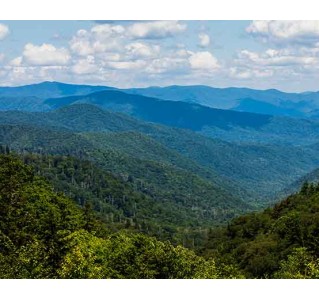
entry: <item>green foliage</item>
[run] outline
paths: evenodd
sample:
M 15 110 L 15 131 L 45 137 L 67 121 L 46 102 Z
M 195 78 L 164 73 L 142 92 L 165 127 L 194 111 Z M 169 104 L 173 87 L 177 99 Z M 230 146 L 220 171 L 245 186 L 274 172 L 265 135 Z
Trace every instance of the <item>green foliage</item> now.
M 197 256 L 191 251 L 180 246 L 174 247 L 168 242 L 160 242 L 155 239 L 139 234 L 128 234 L 123 232 L 112 235 L 106 239 L 97 238 L 86 232 L 76 232 L 66 238 L 67 242 L 68 253 L 64 258 L 59 274 L 61 278 L 150 278 L 217 278 L 218 274 L 213 261 L 207 261 Z
M 118 138 L 113 134 L 105 134 L 93 135 L 43 130 L 36 128 L 9 126 L 2 133 L 0 128 L 0 137 L 8 141 L 12 148 L 22 153 L 32 152 L 68 156 L 72 155 L 80 159 L 89 160 L 97 167 L 105 171 L 111 172 L 122 180 L 126 181 L 130 178 L 130 185 L 134 191 L 145 195 L 148 202 L 152 202 L 153 216 L 144 211 L 143 216 L 147 218 L 152 218 L 156 216 L 164 226 L 184 226 L 196 227 L 221 223 L 243 212 L 250 210 L 251 206 L 240 200 L 219 183 L 212 174 L 189 160 L 164 147 L 159 147 L 157 153 L 145 155 L 137 149 L 145 149 L 144 145 L 145 140 L 157 147 L 157 143 L 148 138 L 137 138 L 138 134 L 120 134 Z M 123 145 L 123 135 L 125 135 L 126 144 L 135 145 L 137 154 L 127 151 Z M 134 218 L 134 201 L 129 201 L 126 206 L 126 211 L 130 210 L 130 217 Z M 148 210 L 149 204 L 138 208 Z M 7 140 L 8 136 L 15 142 L 11 142 Z M 66 181 L 73 178 L 69 175 Z M 70 173 L 66 170 L 62 170 L 66 174 Z M 69 192 L 67 187 L 63 192 Z M 108 209 L 106 203 L 103 208 Z M 64 177 L 62 173 L 58 178 Z M 119 145 L 115 149 L 114 144 Z M 52 172 L 50 170 L 43 173 Z M 105 194 L 106 198 L 110 195 Z M 82 181 L 80 177 L 78 181 Z
M 274 276 L 275 278 L 290 279 L 319 279 L 319 258 L 316 259 L 308 253 L 306 248 L 297 248 L 289 255 L 287 260 L 280 263 L 280 270 L 275 273 Z
M 316 272 L 319 249 L 319 240 L 318 236 L 319 228 L 319 185 L 305 184 L 299 193 L 291 196 L 286 199 L 272 208 L 260 213 L 256 213 L 236 218 L 229 223 L 227 227 L 217 230 L 211 230 L 205 248 L 202 253 L 207 257 L 212 256 L 227 262 L 237 265 L 242 272 L 248 277 L 253 278 L 291 277 L 290 278 L 301 276 L 316 276 Z M 298 248 L 306 248 L 307 252 Z
M 24 153 L 20 155 L 25 163 L 33 166 L 37 174 L 43 176 L 53 185 L 56 190 L 64 193 L 78 204 L 82 206 L 91 206 L 108 225 L 109 229 L 116 230 L 124 227 L 156 236 L 161 239 L 168 239 L 172 241 L 182 243 L 182 240 L 195 233 L 184 232 L 183 228 L 193 227 L 195 231 L 204 222 L 215 222 L 210 219 L 208 211 L 203 215 L 201 210 L 194 210 L 196 202 L 203 208 L 206 204 L 205 210 L 209 209 L 208 203 L 200 203 L 200 199 L 194 198 L 188 208 L 188 198 L 184 199 L 176 187 L 176 192 L 168 194 L 165 188 L 165 184 L 169 185 L 168 178 L 162 184 L 163 191 L 150 191 L 147 185 L 131 176 L 124 178 L 119 178 L 99 167 L 95 166 L 92 162 L 78 159 L 70 156 L 55 156 Z M 198 191 L 200 196 L 209 198 L 210 186 L 202 187 L 203 191 Z M 178 184 L 186 189 L 191 182 L 182 177 L 186 182 L 179 182 L 175 179 Z M 222 212 L 216 202 L 215 215 Z M 145 175 L 153 170 L 149 164 L 149 171 L 145 170 Z M 196 245 L 198 245 L 198 238 L 201 234 L 197 233 Z M 205 219 L 201 221 L 197 219 L 204 215 Z M 158 177 L 158 184 L 161 183 L 162 177 Z M 194 192 L 198 192 L 197 187 L 194 183 L 195 188 Z M 168 169 L 165 177 L 168 177 Z
M 180 246 L 175 247 L 169 242 L 161 242 L 152 237 L 121 231 L 114 234 L 108 234 L 103 225 L 95 216 L 87 204 L 82 210 L 72 201 L 63 195 L 55 193 L 50 185 L 34 174 L 32 169 L 24 164 L 16 157 L 7 154 L 0 156 L 0 272 L 0 278 L 219 278 L 220 274 L 213 260 L 207 260 L 198 256 L 192 251 Z
M 237 131 L 224 120 L 227 128 L 219 134 L 215 132 L 213 136 L 218 138 L 212 139 L 189 130 L 148 123 L 135 119 L 123 114 L 103 110 L 93 105 L 79 103 L 46 113 L 6 112 L 0 112 L 0 123 L 7 126 L 0 129 L 0 143 L 8 144 L 17 150 L 25 149 L 56 154 L 76 153 L 82 157 L 86 152 L 91 159 L 96 159 L 97 152 L 114 151 L 119 159 L 123 156 L 144 161 L 162 162 L 195 174 L 221 188 L 233 197 L 243 199 L 247 202 L 253 203 L 260 202 L 264 203 L 267 199 L 275 197 L 283 188 L 314 169 L 319 165 L 318 146 L 296 145 L 297 137 L 315 137 L 318 126 L 302 120 L 289 119 L 282 124 L 277 119 L 274 126 L 268 129 L 270 138 L 274 131 L 284 143 L 266 139 L 263 131 L 244 127 L 240 127 L 240 136 L 244 138 L 252 134 L 252 142 L 247 143 L 237 139 L 233 142 L 222 141 L 227 134 L 237 136 Z M 296 131 L 296 139 L 292 138 L 291 128 Z M 72 134 L 70 133 L 88 132 L 91 134 Z M 286 141 L 290 136 L 288 152 Z M 113 165 L 121 165 L 116 159 Z M 299 132 L 300 127 L 308 130 Z M 203 132 L 210 130 L 203 126 Z

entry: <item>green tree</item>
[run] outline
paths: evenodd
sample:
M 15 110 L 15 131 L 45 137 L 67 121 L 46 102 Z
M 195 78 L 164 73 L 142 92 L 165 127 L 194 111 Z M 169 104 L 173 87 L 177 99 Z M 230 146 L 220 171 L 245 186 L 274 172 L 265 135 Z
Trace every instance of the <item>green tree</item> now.
M 275 278 L 290 279 L 319 279 L 319 259 L 316 259 L 310 255 L 306 248 L 302 247 L 301 248 L 297 248 L 293 251 L 291 255 L 289 255 L 287 260 L 281 262 L 279 271 L 275 273 Z

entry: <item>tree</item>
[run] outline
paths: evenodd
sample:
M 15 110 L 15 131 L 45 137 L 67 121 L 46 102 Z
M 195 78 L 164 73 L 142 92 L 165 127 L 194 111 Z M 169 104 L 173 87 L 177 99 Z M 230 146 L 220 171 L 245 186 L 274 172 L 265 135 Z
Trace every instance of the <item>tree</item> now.
M 280 262 L 280 270 L 275 273 L 275 278 L 290 279 L 319 279 L 319 260 L 312 257 L 309 253 L 306 248 L 302 247 L 298 248 L 295 248 L 293 252 L 289 255 L 287 260 Z

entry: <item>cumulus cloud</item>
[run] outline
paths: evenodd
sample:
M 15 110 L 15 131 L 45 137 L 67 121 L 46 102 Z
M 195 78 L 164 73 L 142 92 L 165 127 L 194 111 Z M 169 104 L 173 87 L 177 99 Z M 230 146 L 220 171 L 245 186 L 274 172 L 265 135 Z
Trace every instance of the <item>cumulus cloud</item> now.
M 170 56 L 165 56 L 163 57 L 157 58 L 151 61 L 147 67 L 145 69 L 146 72 L 150 74 L 159 74 L 168 73 L 172 72 L 176 74 L 181 72 L 186 73 L 188 65 L 188 61 L 186 57 Z
M 118 38 L 122 36 L 125 32 L 125 28 L 122 26 L 121 25 L 117 25 L 103 24 L 104 25 L 100 25 L 94 26 L 91 30 L 91 32 L 96 40 L 103 42 L 107 42 L 110 38 Z
M 290 78 L 291 81 L 294 76 L 301 76 L 305 77 L 318 72 L 319 68 L 319 48 L 305 47 L 288 47 L 286 48 L 275 48 L 277 49 L 270 48 L 261 52 L 250 51 L 245 49 L 238 52 L 236 58 L 232 61 L 232 65 L 229 69 L 230 78 L 243 79 L 271 77 L 275 80 L 281 80 Z
M 9 33 L 9 27 L 7 25 L 0 23 L 0 41 L 7 37 L 7 36 Z
M 146 22 L 108 23 L 101 23 L 93 25 L 90 29 L 80 29 L 71 37 L 66 47 L 58 47 L 48 43 L 37 45 L 30 43 L 26 44 L 21 54 L 7 62 L 5 80 L 15 83 L 21 82 L 26 83 L 45 80 L 55 80 L 72 82 L 88 82 L 95 83 L 102 82 L 109 85 L 122 86 L 146 85 L 167 82 L 171 82 L 173 77 L 177 82 L 182 82 L 183 78 L 189 82 L 192 78 L 199 80 L 203 77 L 207 78 L 206 74 L 210 75 L 220 67 L 218 60 L 209 51 L 192 51 L 186 46 L 170 38 L 186 31 L 186 24 L 176 21 L 144 21 Z M 200 37 L 201 48 L 209 45 L 209 36 L 203 33 Z M 194 48 L 196 47 L 196 36 Z
M 185 31 L 188 26 L 177 21 L 153 21 L 151 22 L 138 22 L 133 24 L 128 27 L 128 35 L 133 38 L 142 39 L 158 39 L 170 37 Z
M 202 52 L 198 52 L 192 53 L 190 57 L 189 58 L 189 62 L 192 69 L 199 70 L 213 71 L 219 68 L 218 60 L 209 52 L 208 51 L 204 51 Z
M 121 51 L 121 46 L 120 42 L 121 38 L 122 28 L 121 26 L 112 26 L 108 24 L 101 25 L 95 26 L 89 31 L 81 29 L 82 30 L 78 30 L 75 36 L 73 36 L 69 44 L 72 52 L 78 55 L 83 56 L 91 55 L 96 53 L 100 53 L 114 51 Z
M 80 59 L 73 65 L 71 69 L 74 74 L 80 75 L 87 74 L 91 74 L 97 72 L 98 72 L 98 67 L 95 63 L 95 58 L 92 56 L 88 56 L 88 57 L 84 59 Z
M 16 67 L 21 65 L 22 63 L 22 56 L 18 56 L 20 57 L 17 57 L 11 60 L 9 63 L 10 66 L 14 66 Z
M 210 38 L 208 34 L 202 33 L 200 33 L 198 37 L 199 37 L 199 46 L 203 48 L 207 47 L 208 45 L 209 47 L 210 42 Z
M 126 54 L 130 56 L 132 59 L 141 58 L 148 58 L 155 57 L 159 54 L 160 50 L 160 47 L 157 45 L 148 45 L 144 43 L 136 42 L 132 43 L 131 43 L 125 46 Z
M 319 63 L 319 58 L 312 52 L 309 53 L 304 51 L 299 50 L 285 49 L 269 49 L 261 53 L 252 52 L 247 50 L 243 50 L 238 53 L 238 59 L 234 61 L 239 64 L 246 65 L 257 65 L 262 67 L 267 66 L 276 66 L 287 67 L 297 65 L 313 65 Z
M 142 60 L 138 60 L 134 61 L 120 61 L 108 62 L 107 66 L 114 69 L 123 70 L 140 70 L 146 66 L 146 62 Z
M 238 79 L 242 79 L 261 78 L 270 77 L 274 75 L 274 70 L 264 69 L 245 68 L 231 67 L 229 71 L 229 73 L 230 77 Z
M 33 66 L 61 66 L 66 65 L 70 62 L 71 57 L 68 50 L 64 48 L 57 48 L 51 44 L 43 44 L 39 46 L 35 45 L 31 43 L 25 45 L 22 55 L 22 63 Z M 16 63 L 19 60 L 17 59 Z
M 314 44 L 318 42 L 319 34 L 319 21 L 254 21 L 246 28 L 246 32 L 251 35 L 260 39 L 265 42 L 283 43 L 300 44 Z

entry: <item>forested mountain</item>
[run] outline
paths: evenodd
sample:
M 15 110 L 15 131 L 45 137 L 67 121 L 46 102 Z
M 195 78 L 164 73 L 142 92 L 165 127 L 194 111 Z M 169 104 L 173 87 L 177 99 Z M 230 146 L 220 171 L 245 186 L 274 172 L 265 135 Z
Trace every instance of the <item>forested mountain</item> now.
M 297 192 L 301 189 L 304 184 L 311 184 L 318 183 L 319 181 L 319 168 L 314 169 L 314 170 L 299 178 L 295 181 L 283 189 L 279 195 L 286 196 Z
M 300 191 L 296 194 L 289 197 L 273 207 L 259 213 L 250 214 L 236 218 L 229 223 L 227 227 L 211 230 L 206 244 L 202 253 L 207 257 L 213 257 L 220 259 L 226 264 L 231 262 L 237 266 L 248 278 L 319 278 L 319 242 L 318 238 L 319 226 L 319 184 L 304 184 Z
M 201 104 L 209 107 L 259 113 L 267 113 L 274 115 L 297 117 L 303 117 L 307 118 L 312 117 L 316 118 L 318 108 L 319 92 L 299 93 L 286 93 L 275 89 L 263 90 L 257 90 L 245 88 L 217 88 L 199 85 L 197 86 L 178 86 L 159 87 L 139 88 L 126 89 L 125 92 L 135 94 L 167 100 L 174 101 L 180 101 Z
M 192 86 L 177 86 L 138 88 L 118 89 L 113 87 L 69 84 L 56 82 L 44 82 L 40 83 L 16 87 L 0 87 L 0 105 L 0 109 L 18 109 L 31 111 L 42 111 L 48 108 L 44 105 L 40 106 L 31 105 L 21 106 L 18 98 L 28 100 L 29 97 L 36 97 L 40 100 L 44 100 L 50 98 L 89 94 L 95 92 L 107 90 L 114 90 L 121 91 L 127 94 L 140 95 L 164 100 L 175 101 L 179 101 L 202 105 L 214 108 L 226 109 L 263 114 L 267 113 L 272 115 L 296 117 L 311 118 L 317 118 L 319 107 L 318 103 L 319 97 L 319 92 L 297 93 L 288 93 L 273 89 L 265 90 L 257 90 L 245 88 L 216 88 L 202 85 Z M 1 97 L 11 97 L 11 105 L 5 105 L 7 99 Z
M 236 106 L 238 110 L 252 112 L 248 113 L 221 109 L 215 109 L 197 104 L 178 101 L 161 101 L 157 98 L 154 98 L 131 94 L 113 88 L 64 84 L 52 82 L 46 82 L 41 84 L 14 88 L 2 88 L 2 93 L 0 87 L 0 110 L 46 111 L 76 103 L 91 103 L 107 109 L 131 115 L 143 120 L 196 131 L 210 137 L 214 137 L 232 142 L 269 143 L 296 145 L 310 144 L 317 142 L 319 134 L 319 122 L 293 118 L 280 117 L 280 115 L 290 115 L 302 117 L 310 117 L 311 113 L 308 108 L 307 114 L 294 113 L 291 108 L 275 108 L 273 103 L 268 103 L 252 98 L 242 98 L 242 103 Z M 287 94 L 276 91 L 268 91 L 272 95 L 264 99 L 274 99 L 285 94 L 286 103 L 307 103 L 311 100 L 299 100 L 303 97 L 310 97 L 316 93 L 299 94 Z M 317 109 L 314 109 L 313 114 L 317 115 Z M 263 95 L 266 91 L 254 91 L 259 92 Z M 285 114 L 283 110 L 290 112 Z M 2 94 L 7 96 L 1 98 Z M 61 98 L 51 98 L 57 96 Z
M 40 177 L 36 176 L 31 168 L 25 165 L 13 155 L 0 155 L 0 239 L 1 243 L 0 252 L 0 278 L 204 278 L 237 277 L 241 275 L 234 269 L 231 275 L 228 268 L 224 269 L 216 266 L 213 260 L 206 260 L 181 246 L 172 246 L 170 242 L 161 242 L 145 235 L 120 231 L 116 233 L 110 233 L 105 228 L 105 224 L 97 218 L 86 204 L 83 210 L 71 200 L 62 194 L 56 193 L 51 186 Z
M 50 106 L 43 104 L 43 99 L 33 96 L 20 96 L 16 97 L 9 94 L 11 96 L 1 96 L 1 92 L 0 94 L 0 111 L 12 110 L 31 111 L 45 111 L 50 110 Z M 1 91 L 1 86 L 0 89 Z
M 175 201 L 169 201 L 169 196 L 165 200 L 152 197 L 142 182 L 134 180 L 133 175 L 126 178 L 120 178 L 86 160 L 82 160 L 71 156 L 59 156 L 22 153 L 20 156 L 24 163 L 33 166 L 36 174 L 44 177 L 54 186 L 55 190 L 62 192 L 75 201 L 78 205 L 83 206 L 89 204 L 103 221 L 110 230 L 114 231 L 125 228 L 155 236 L 163 240 L 168 239 L 173 242 L 193 247 L 202 243 L 203 235 L 199 230 L 195 231 L 199 224 L 204 224 L 199 221 L 198 211 L 194 210 L 195 206 L 188 207 L 186 198 L 182 204 Z M 215 203 L 217 213 L 217 204 Z M 206 223 L 210 223 L 208 219 Z
M 102 86 L 80 85 L 60 83 L 61 82 L 52 82 L 46 81 L 41 83 L 22 86 L 14 87 L 0 87 L 0 97 L 10 97 L 14 98 L 25 97 L 36 97 L 42 99 L 53 97 L 61 97 L 73 95 L 84 95 L 95 92 L 109 89 L 113 88 Z
M 314 120 L 319 110 L 317 103 L 318 93 L 291 94 L 273 90 L 261 91 L 241 88 L 217 89 L 201 86 L 132 89 L 122 90 L 109 87 L 65 84 L 54 82 L 46 82 L 34 85 L 0 89 L 0 153 L 0 189 L 0 278 L 229 278 L 319 278 L 318 236 L 319 230 L 319 170 L 319 121 Z M 291 194 L 286 200 L 278 201 Z M 195 253 L 183 247 L 191 248 Z
M 87 147 L 94 147 L 103 150 L 107 149 L 125 154 L 125 157 L 167 163 L 197 175 L 229 190 L 248 202 L 261 200 L 265 201 L 267 197 L 273 197 L 285 187 L 314 169 L 319 165 L 318 147 L 290 146 L 271 144 L 237 144 L 215 139 L 208 138 L 189 130 L 169 127 L 144 122 L 130 117 L 126 115 L 103 110 L 95 106 L 86 104 L 77 104 L 64 107 L 54 111 L 43 113 L 13 112 L 15 111 L 0 112 L 0 124 L 20 125 L 35 128 L 31 130 L 21 129 L 23 133 L 13 127 L 4 127 L 0 142 L 14 147 L 38 149 L 42 147 L 53 149 L 58 154 L 64 153 L 56 148 L 72 149 L 76 152 Z M 41 128 L 42 133 L 36 134 L 37 128 Z M 82 133 L 77 136 L 70 133 Z M 47 128 L 51 133 L 44 133 Z M 57 130 L 64 133 L 58 133 L 52 132 Z M 114 160 L 113 164 L 121 165 Z M 119 171 L 115 166 L 113 170 Z M 268 189 L 270 184 L 273 189 Z M 115 132 L 119 134 L 110 134 Z
M 206 246 L 198 251 L 205 259 L 180 246 L 173 247 L 169 242 L 160 242 L 144 235 L 122 230 L 112 234 L 105 226 L 107 221 L 99 220 L 91 210 L 89 203 L 82 203 L 83 209 L 62 194 L 58 194 L 45 181 L 13 155 L 4 154 L 0 156 L 0 237 L 1 241 L 0 254 L 0 278 L 228 278 L 243 278 L 243 274 L 249 278 L 319 278 L 318 240 L 317 235 L 319 228 L 318 217 L 319 185 L 304 185 L 299 193 L 264 211 L 236 218 L 225 227 L 209 231 Z M 38 174 L 44 164 L 52 163 L 52 169 L 57 168 L 51 172 L 49 167 L 45 170 L 57 179 L 67 170 L 72 173 L 69 163 L 80 168 L 87 166 L 85 162 L 47 156 L 36 163 Z M 30 160 L 34 162 L 40 157 L 32 156 L 24 156 L 25 161 Z M 76 182 L 81 172 L 77 172 L 72 179 Z M 106 183 L 111 183 L 113 179 L 109 178 Z M 56 172 L 61 166 L 63 171 Z
M 319 122 L 312 120 L 298 119 L 251 113 L 239 112 L 228 110 L 216 109 L 200 105 L 177 101 L 162 101 L 155 98 L 151 98 L 138 95 L 131 95 L 118 91 L 109 90 L 95 93 L 84 96 L 67 97 L 55 99 L 48 99 L 44 104 L 53 108 L 57 108 L 73 104 L 85 103 L 97 105 L 102 108 L 118 112 L 125 113 L 148 122 L 153 122 L 173 127 L 188 129 L 202 134 L 207 136 L 221 139 L 233 142 L 266 143 L 292 145 L 298 145 L 309 144 L 317 142 L 319 137 Z
M 0 140 L 14 150 L 24 153 L 33 152 L 41 154 L 70 155 L 93 162 L 97 166 L 112 173 L 125 182 L 130 181 L 135 191 L 141 192 L 160 204 L 156 210 L 150 211 L 151 215 L 146 215 L 145 218 L 152 219 L 165 219 L 173 234 L 177 233 L 176 228 L 180 226 L 198 227 L 206 224 L 221 223 L 251 208 L 229 190 L 213 180 L 209 180 L 169 163 L 169 161 L 163 162 L 152 161 L 131 156 L 117 149 L 96 146 L 91 140 L 80 134 L 51 130 L 45 130 L 38 128 L 15 126 L 2 126 L 0 132 Z M 172 210 L 169 214 L 167 210 Z

